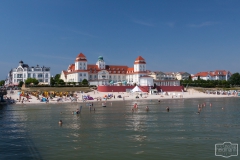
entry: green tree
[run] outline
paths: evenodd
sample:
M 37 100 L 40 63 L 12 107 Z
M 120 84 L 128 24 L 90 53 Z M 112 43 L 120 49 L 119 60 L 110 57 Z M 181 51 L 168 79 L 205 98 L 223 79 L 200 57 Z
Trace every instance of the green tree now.
M 60 74 L 56 74 L 54 78 L 56 82 L 60 80 Z
M 5 83 L 5 81 L 3 80 L 0 81 L 0 86 L 3 86 Z
M 240 74 L 239 73 L 236 73 L 232 74 L 232 75 L 229 80 L 229 83 L 232 85 L 240 85 Z
M 192 77 L 193 76 L 189 75 L 188 81 L 192 81 Z
M 50 79 L 50 85 L 53 86 L 55 86 L 53 85 L 57 82 L 55 82 L 55 78 L 53 77 L 52 77 Z
M 58 84 L 63 85 L 66 83 L 61 79 L 60 78 L 57 82 Z
M 23 87 L 21 86 L 25 83 L 22 81 L 20 81 L 18 85 L 18 87 Z
M 88 85 L 88 81 L 85 79 L 83 79 L 82 84 L 84 85 Z
M 32 83 L 35 85 L 36 85 L 40 82 L 36 79 L 34 78 L 29 78 L 25 80 L 25 84 L 28 85 Z

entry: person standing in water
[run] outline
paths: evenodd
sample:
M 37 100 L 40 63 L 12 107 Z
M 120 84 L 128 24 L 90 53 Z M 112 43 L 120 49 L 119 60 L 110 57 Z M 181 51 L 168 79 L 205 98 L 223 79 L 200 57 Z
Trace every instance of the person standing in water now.
M 168 106 L 166 109 L 168 113 L 170 109 L 170 108 Z
M 62 120 L 59 120 L 59 125 L 62 125 L 63 121 L 62 123 Z
M 149 111 L 149 107 L 147 105 L 146 107 L 146 111 Z
M 134 109 L 138 109 L 138 106 L 136 102 L 134 105 Z

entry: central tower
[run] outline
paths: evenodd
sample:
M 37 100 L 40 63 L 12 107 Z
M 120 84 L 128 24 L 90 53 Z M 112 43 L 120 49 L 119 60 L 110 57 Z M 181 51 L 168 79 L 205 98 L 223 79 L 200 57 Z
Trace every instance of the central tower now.
M 96 64 L 98 67 L 98 68 L 102 70 L 103 69 L 105 69 L 105 63 L 102 56 L 99 56 L 98 58 L 98 62 L 97 60 Z

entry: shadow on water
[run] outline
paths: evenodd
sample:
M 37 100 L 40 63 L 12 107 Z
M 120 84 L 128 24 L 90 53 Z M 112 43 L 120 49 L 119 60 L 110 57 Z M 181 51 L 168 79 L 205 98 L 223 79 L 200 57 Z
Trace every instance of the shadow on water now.
M 0 159 L 22 159 L 26 160 L 35 159 L 43 159 L 34 143 L 28 134 L 27 128 L 25 126 L 24 122 L 22 122 L 21 117 L 21 112 L 20 110 L 16 110 L 11 106 L 3 105 L 5 106 L 0 106 L 0 137 L 1 141 L 0 146 Z

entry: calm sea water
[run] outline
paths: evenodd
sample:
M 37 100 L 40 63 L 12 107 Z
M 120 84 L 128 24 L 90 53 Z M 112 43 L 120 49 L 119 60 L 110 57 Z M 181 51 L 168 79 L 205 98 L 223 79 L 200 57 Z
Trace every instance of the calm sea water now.
M 171 160 L 175 159 L 190 160 L 207 159 L 205 160 L 223 159 L 225 158 L 215 156 L 215 143 L 231 142 L 240 144 L 240 98 L 222 98 L 214 99 L 210 99 L 161 100 L 161 103 L 151 100 L 144 101 L 113 102 L 112 107 L 109 101 L 107 104 L 107 108 L 101 107 L 101 104 L 94 103 L 95 111 L 90 112 L 88 107 L 83 105 L 82 112 L 80 115 L 72 115 L 71 112 L 79 108 L 80 104 L 51 104 L 31 105 L 23 106 L 17 105 L 0 107 L 0 159 L 45 159 L 50 160 L 54 159 L 58 160 L 63 159 L 130 159 L 162 159 Z M 203 110 L 200 115 L 196 114 L 198 108 L 198 104 L 206 102 L 207 106 Z M 135 102 L 139 105 L 138 111 L 132 113 L 131 108 Z M 61 118 L 63 122 L 62 126 L 59 126 L 58 122 Z M 144 108 L 149 105 L 150 111 L 146 112 Z M 166 106 L 170 106 L 170 113 L 165 110 Z M 240 159 L 237 155 L 228 159 Z M 211 101 L 213 107 L 208 107 Z

